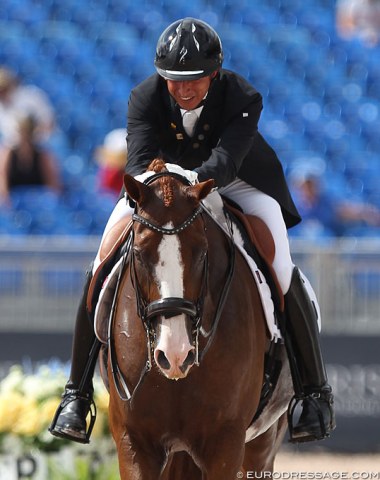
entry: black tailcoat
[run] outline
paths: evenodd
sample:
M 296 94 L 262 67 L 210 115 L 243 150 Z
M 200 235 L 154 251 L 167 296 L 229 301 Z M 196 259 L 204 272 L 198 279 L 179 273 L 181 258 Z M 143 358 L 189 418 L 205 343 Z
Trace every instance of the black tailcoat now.
M 281 206 L 285 222 L 288 228 L 299 223 L 300 217 L 291 197 L 280 161 L 275 153 L 258 131 L 258 123 L 262 109 L 262 97 L 245 79 L 228 70 L 221 70 L 217 77 L 213 80 L 193 136 L 189 137 L 183 128 L 180 108 L 168 92 L 165 80 L 157 74 L 152 75 L 131 91 L 128 107 L 128 162 L 125 171 L 133 176 L 143 173 L 154 158 L 162 158 L 167 162 L 178 164 L 186 169 L 192 170 L 196 169 L 200 182 L 213 177 L 218 187 L 223 187 L 238 177 L 254 187 L 276 199 Z

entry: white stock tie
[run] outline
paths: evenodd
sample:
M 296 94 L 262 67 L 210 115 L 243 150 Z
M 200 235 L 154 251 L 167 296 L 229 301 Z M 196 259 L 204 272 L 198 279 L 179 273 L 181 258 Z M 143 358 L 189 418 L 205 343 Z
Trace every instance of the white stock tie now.
M 189 111 L 185 111 L 182 118 L 183 122 L 183 126 L 188 136 L 192 137 L 194 132 L 196 123 L 198 119 L 198 115 L 197 115 L 196 111 L 192 110 L 187 110 Z

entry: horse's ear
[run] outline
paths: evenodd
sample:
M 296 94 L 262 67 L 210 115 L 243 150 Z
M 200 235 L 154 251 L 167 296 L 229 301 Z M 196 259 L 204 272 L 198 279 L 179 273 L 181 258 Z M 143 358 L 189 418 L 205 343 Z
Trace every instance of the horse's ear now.
M 130 175 L 125 173 L 124 178 L 124 185 L 127 193 L 136 203 L 140 203 L 147 194 L 149 188 L 144 184 L 140 182 Z
M 192 188 L 198 201 L 200 201 L 204 199 L 210 192 L 214 186 L 214 184 L 215 184 L 213 179 L 209 179 L 209 180 L 195 184 Z

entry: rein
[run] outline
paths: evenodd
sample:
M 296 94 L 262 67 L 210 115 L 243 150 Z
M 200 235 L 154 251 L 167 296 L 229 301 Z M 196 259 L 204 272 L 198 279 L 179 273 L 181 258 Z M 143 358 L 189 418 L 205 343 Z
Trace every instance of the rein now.
M 231 220 L 228 216 L 230 229 L 228 237 L 229 242 L 229 263 L 225 281 L 219 299 L 215 315 L 210 329 L 207 333 L 202 326 L 202 315 L 209 268 L 208 255 L 206 255 L 203 267 L 202 283 L 198 299 L 194 302 L 185 298 L 173 297 L 165 297 L 148 303 L 144 297 L 137 277 L 135 261 L 135 255 L 133 254 L 134 232 L 133 227 L 128 242 L 128 248 L 124 256 L 123 267 L 120 271 L 118 281 L 117 292 L 123 269 L 129 259 L 131 281 L 136 294 L 137 313 L 142 321 L 146 333 L 148 358 L 137 385 L 131 394 L 129 390 L 118 365 L 114 351 L 110 347 L 112 370 L 119 397 L 123 400 L 129 400 L 142 381 L 144 376 L 152 368 L 152 352 L 155 339 L 155 333 L 152 327 L 152 319 L 161 315 L 167 318 L 181 314 L 188 315 L 192 320 L 195 351 L 195 365 L 199 366 L 200 362 L 212 344 L 231 285 L 235 266 L 235 248 L 234 244 Z M 183 231 L 194 222 L 198 215 L 208 211 L 202 205 L 198 206 L 190 216 L 177 227 L 165 228 L 143 217 L 137 213 L 137 205 L 135 205 L 135 212 L 132 216 L 133 222 L 137 222 L 156 232 L 166 235 L 174 235 Z M 173 172 L 164 171 L 153 175 L 143 182 L 147 185 L 164 176 L 170 176 L 176 178 L 186 185 L 191 185 L 190 181 L 186 178 Z M 201 353 L 199 351 L 199 334 L 208 340 Z M 111 311 L 111 318 L 110 325 L 112 325 L 116 303 L 117 293 L 116 291 Z M 109 332 L 109 345 L 112 345 L 112 326 Z
M 229 253 L 228 257 L 230 261 L 224 285 L 220 295 L 216 312 L 211 328 L 207 333 L 203 328 L 201 324 L 197 334 L 200 332 L 204 338 L 209 338 L 205 346 L 202 351 L 200 360 L 198 360 L 198 364 L 204 357 L 212 343 L 213 339 L 214 339 L 222 312 L 227 299 L 235 269 L 235 261 L 236 255 L 235 244 L 233 239 L 233 235 L 232 222 L 228 214 L 227 216 L 229 227 L 228 244 L 229 242 Z

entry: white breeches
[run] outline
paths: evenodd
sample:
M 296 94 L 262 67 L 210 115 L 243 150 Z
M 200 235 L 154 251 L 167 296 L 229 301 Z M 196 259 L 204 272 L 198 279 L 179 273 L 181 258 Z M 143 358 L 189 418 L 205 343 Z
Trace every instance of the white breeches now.
M 275 245 L 275 255 L 273 267 L 276 272 L 280 286 L 284 294 L 286 294 L 290 285 L 294 265 L 291 258 L 286 226 L 282 214 L 281 209 L 277 201 L 246 183 L 239 179 L 237 179 L 227 186 L 219 189 L 218 192 L 229 198 L 238 204 L 246 214 L 255 215 L 264 221 L 269 228 L 273 236 Z M 112 226 L 117 223 L 120 219 L 126 215 L 132 215 L 133 210 L 127 203 L 125 198 L 121 198 L 117 203 L 107 223 L 102 237 L 102 241 Z M 99 251 L 94 262 L 93 272 L 99 265 Z
M 269 228 L 272 234 L 275 245 L 275 254 L 273 266 L 278 278 L 279 283 L 283 293 L 286 294 L 290 286 L 294 265 L 291 258 L 287 229 L 285 224 L 280 206 L 277 201 L 268 195 L 256 189 L 242 180 L 237 178 L 231 183 L 225 187 L 218 189 L 219 193 L 229 198 L 238 204 L 242 209 L 244 213 L 254 215 L 260 218 Z

